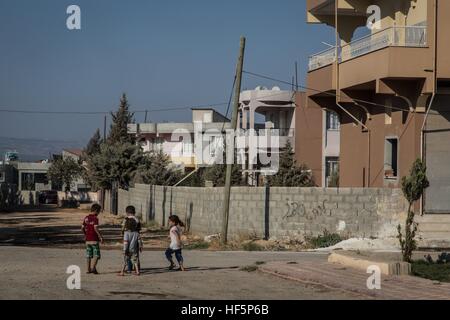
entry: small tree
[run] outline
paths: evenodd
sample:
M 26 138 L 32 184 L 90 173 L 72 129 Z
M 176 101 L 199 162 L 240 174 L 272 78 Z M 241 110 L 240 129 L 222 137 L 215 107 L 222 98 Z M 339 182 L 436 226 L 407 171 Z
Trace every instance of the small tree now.
M 303 165 L 298 166 L 294 158 L 294 153 L 291 145 L 289 141 L 288 141 L 284 150 L 280 155 L 279 164 L 279 169 L 277 173 L 273 176 L 269 178 L 269 184 L 272 186 L 301 187 L 310 187 L 314 186 L 311 170 L 307 166 Z
M 91 158 L 88 163 L 88 168 L 90 179 L 94 182 L 97 187 L 101 188 L 110 189 L 116 182 L 120 188 L 127 189 L 134 178 L 139 167 L 143 163 L 144 155 L 140 147 L 133 144 L 127 143 L 123 144 L 119 143 L 114 145 L 106 144 L 102 144 L 100 152 Z
M 110 131 L 108 139 L 108 144 L 125 143 L 129 143 L 134 144 L 135 140 L 133 136 L 128 133 L 128 124 L 133 122 L 134 114 L 129 111 L 129 104 L 125 92 L 121 97 L 119 109 L 116 113 L 111 113 L 112 118 L 112 122 Z
M 79 163 L 72 158 L 61 158 L 53 162 L 48 172 L 48 176 L 51 181 L 62 187 L 64 186 L 66 192 L 70 191 L 73 181 L 80 177 L 84 169 Z
M 205 169 L 204 179 L 212 182 L 215 187 L 221 187 L 225 186 L 226 175 L 226 171 L 227 165 L 225 164 L 215 164 Z M 241 170 L 241 166 L 237 164 L 232 164 L 231 186 L 242 186 L 244 183 L 244 178 Z
M 99 153 L 100 151 L 101 143 L 102 141 L 99 128 L 98 128 L 92 137 L 89 141 L 84 151 L 85 156 L 87 157 L 91 157 L 94 155 Z
M 409 176 L 402 179 L 402 190 L 405 197 L 408 202 L 408 209 L 405 230 L 405 236 L 403 237 L 401 224 L 398 227 L 398 237 L 402 251 L 403 261 L 407 262 L 411 262 L 413 251 L 418 247 L 415 238 L 418 227 L 418 223 L 414 222 L 415 213 L 413 209 L 413 204 L 423 196 L 424 192 L 429 186 L 429 182 L 426 175 L 426 165 L 418 158 L 414 163 Z
M 175 184 L 183 178 L 181 172 L 171 167 L 171 162 L 169 157 L 161 151 L 158 152 L 152 152 L 145 155 L 143 159 L 142 163 L 137 171 L 135 181 L 140 182 L 145 184 L 156 185 L 169 186 Z

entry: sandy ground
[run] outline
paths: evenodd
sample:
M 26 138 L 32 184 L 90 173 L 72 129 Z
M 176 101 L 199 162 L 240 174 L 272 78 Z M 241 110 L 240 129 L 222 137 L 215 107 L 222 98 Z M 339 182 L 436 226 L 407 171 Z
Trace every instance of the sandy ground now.
M 306 285 L 257 272 L 240 271 L 241 267 L 253 265 L 257 262 L 306 260 L 321 263 L 326 261 L 327 255 L 320 253 L 270 252 L 244 252 L 184 251 L 185 262 L 188 269 L 184 272 L 168 271 L 162 248 L 166 240 L 164 235 L 159 232 L 150 233 L 146 235 L 149 250 L 142 254 L 142 276 L 127 276 L 123 278 L 116 276 L 122 262 L 120 247 L 116 246 L 121 237 L 115 217 L 101 216 L 101 229 L 105 233 L 108 244 L 107 249 L 102 251 L 102 259 L 99 266 L 100 275 L 86 275 L 83 244 L 80 229 L 80 222 L 86 213 L 75 210 L 58 210 L 54 207 L 38 211 L 20 212 L 0 215 L 0 254 L 2 258 L 0 265 L 0 299 L 121 299 L 125 298 L 142 299 L 274 299 L 282 300 L 291 299 L 354 299 L 359 297 L 341 291 Z M 67 278 L 66 269 L 73 264 L 81 267 L 81 290 L 68 290 L 66 284 Z

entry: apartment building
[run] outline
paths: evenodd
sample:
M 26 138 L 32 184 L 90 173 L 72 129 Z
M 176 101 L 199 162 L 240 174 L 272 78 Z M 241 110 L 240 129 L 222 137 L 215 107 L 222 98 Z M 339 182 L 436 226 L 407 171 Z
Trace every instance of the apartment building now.
M 279 153 L 283 151 L 288 142 L 291 144 L 298 164 L 307 164 L 312 171 L 315 183 L 319 186 L 331 186 L 333 174 L 338 174 L 339 168 L 340 125 L 337 113 L 325 110 L 319 107 L 307 109 L 305 92 L 286 91 L 276 87 L 270 89 L 260 86 L 253 90 L 249 90 L 241 92 L 238 122 L 240 128 L 245 130 L 254 129 L 258 135 L 264 134 L 268 131 L 279 134 Z M 258 174 L 249 175 L 250 184 L 255 185 L 258 181 L 252 181 L 258 178 Z M 247 170 L 257 172 L 259 168 L 256 164 L 245 168 Z
M 128 133 L 136 136 L 138 142 L 145 152 L 157 152 L 161 151 L 169 156 L 172 163 L 176 165 L 178 169 L 189 172 L 209 161 L 215 159 L 216 153 L 223 148 L 223 141 L 222 134 L 225 129 L 231 129 L 230 120 L 218 112 L 211 108 L 192 108 L 192 122 L 186 123 L 150 123 L 128 124 Z M 201 155 L 200 158 L 195 155 Z
M 327 108 L 322 108 L 315 104 L 307 103 L 307 94 L 303 92 L 296 93 L 296 139 L 295 141 L 296 159 L 299 164 L 306 164 L 312 171 L 315 184 L 320 187 L 339 187 L 340 143 L 340 116 L 334 111 Z
M 322 23 L 334 28 L 336 35 L 336 46 L 310 56 L 307 80 L 307 107 L 335 111 L 340 117 L 340 187 L 399 187 L 403 176 L 407 175 L 415 158 L 423 158 L 426 162 L 431 186 L 427 191 L 424 201 L 425 213 L 450 213 L 450 104 L 450 39 L 446 33 L 450 28 L 450 0 L 307 0 L 307 23 Z M 374 5 L 381 10 L 379 29 L 367 27 L 368 18 L 373 12 Z M 365 30 L 367 34 L 362 37 L 355 36 Z
M 246 90 L 240 93 L 240 101 L 238 117 L 238 127 L 248 135 L 253 134 L 259 138 L 259 148 L 265 149 L 264 145 L 269 143 L 269 136 L 278 136 L 279 149 L 271 149 L 271 154 L 280 153 L 286 146 L 289 141 L 295 152 L 295 93 L 291 91 L 286 91 L 282 90 L 278 87 L 274 87 L 270 89 L 262 86 L 259 86 L 253 90 Z M 249 185 L 258 185 L 261 183 L 262 173 L 269 168 L 263 168 L 258 158 L 253 164 L 249 159 L 248 144 L 245 153 L 246 160 L 243 168 L 247 173 L 248 181 Z

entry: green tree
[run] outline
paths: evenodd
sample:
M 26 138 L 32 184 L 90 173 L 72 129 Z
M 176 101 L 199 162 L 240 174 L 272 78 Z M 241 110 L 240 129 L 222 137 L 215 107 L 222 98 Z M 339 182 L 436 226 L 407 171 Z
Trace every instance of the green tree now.
M 130 106 L 126 95 L 124 92 L 120 100 L 120 105 L 118 111 L 114 113 L 111 113 L 112 118 L 112 122 L 110 131 L 108 139 L 108 144 L 127 143 L 135 144 L 135 140 L 132 135 L 128 134 L 128 130 L 127 125 L 133 122 L 134 114 L 129 111 Z
M 84 151 L 85 156 L 87 157 L 91 157 L 94 155 L 99 153 L 102 141 L 100 131 L 98 128 L 96 131 L 89 141 Z
M 215 187 L 221 187 L 225 186 L 226 174 L 226 164 L 214 164 L 214 165 L 205 169 L 204 175 L 204 179 L 212 182 Z M 240 186 L 244 185 L 244 180 L 241 169 L 241 166 L 237 164 L 233 164 L 232 168 L 231 185 L 234 186 Z
M 66 192 L 70 191 L 71 186 L 74 180 L 82 176 L 84 168 L 82 167 L 80 163 L 69 157 L 70 158 L 60 158 L 51 164 L 48 173 L 48 178 L 54 183 L 62 188 L 64 186 Z
M 398 227 L 398 237 L 402 251 L 403 259 L 406 262 L 411 262 L 413 252 L 418 247 L 415 238 L 418 227 L 418 223 L 414 222 L 415 214 L 413 207 L 415 202 L 419 200 L 423 196 L 424 192 L 429 186 L 429 182 L 426 175 L 426 165 L 418 158 L 414 163 L 409 176 L 402 178 L 402 190 L 405 197 L 408 202 L 408 206 L 407 217 L 405 227 L 405 234 L 403 237 L 401 224 Z
M 138 169 L 142 164 L 144 160 L 144 155 L 140 147 L 130 143 L 117 143 L 115 144 L 102 144 L 99 153 L 94 155 L 88 162 L 88 167 L 90 179 L 94 182 L 97 187 L 107 189 L 112 188 L 113 184 L 117 183 L 119 188 L 128 189 L 135 176 Z
M 269 183 L 271 186 L 302 187 L 313 187 L 314 183 L 311 171 L 307 166 L 303 165 L 298 166 L 294 158 L 294 153 L 291 145 L 289 140 L 284 150 L 280 155 L 279 164 L 279 169 L 277 173 L 273 176 L 269 177 Z
M 158 185 L 167 186 L 174 185 L 182 179 L 182 175 L 180 171 L 172 168 L 169 156 L 165 154 L 161 151 L 157 152 L 152 152 L 145 155 L 141 165 L 140 165 L 136 175 L 136 182 L 153 185 Z

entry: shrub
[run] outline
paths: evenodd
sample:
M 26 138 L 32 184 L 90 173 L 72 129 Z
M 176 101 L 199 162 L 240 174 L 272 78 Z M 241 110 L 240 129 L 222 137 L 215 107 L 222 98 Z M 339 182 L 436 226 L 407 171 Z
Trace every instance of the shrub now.
M 316 237 L 310 237 L 306 239 L 307 241 L 312 247 L 317 248 L 326 248 L 334 245 L 344 240 L 340 235 L 335 233 L 331 233 L 327 230 L 324 230 L 323 235 L 320 235 Z
M 242 245 L 243 250 L 248 251 L 263 251 L 263 248 L 259 245 L 253 242 L 247 242 Z
M 418 158 L 414 163 L 409 176 L 402 179 L 402 190 L 404 195 L 408 202 L 408 209 L 405 230 L 405 235 L 402 234 L 402 228 L 399 224 L 397 228 L 398 232 L 398 237 L 402 251 L 403 259 L 404 262 L 411 262 L 412 254 L 417 247 L 417 243 L 415 239 L 416 233 L 419 225 L 414 221 L 415 213 L 413 209 L 414 203 L 420 199 L 424 193 L 425 189 L 429 187 L 429 182 L 426 175 L 426 165 Z

